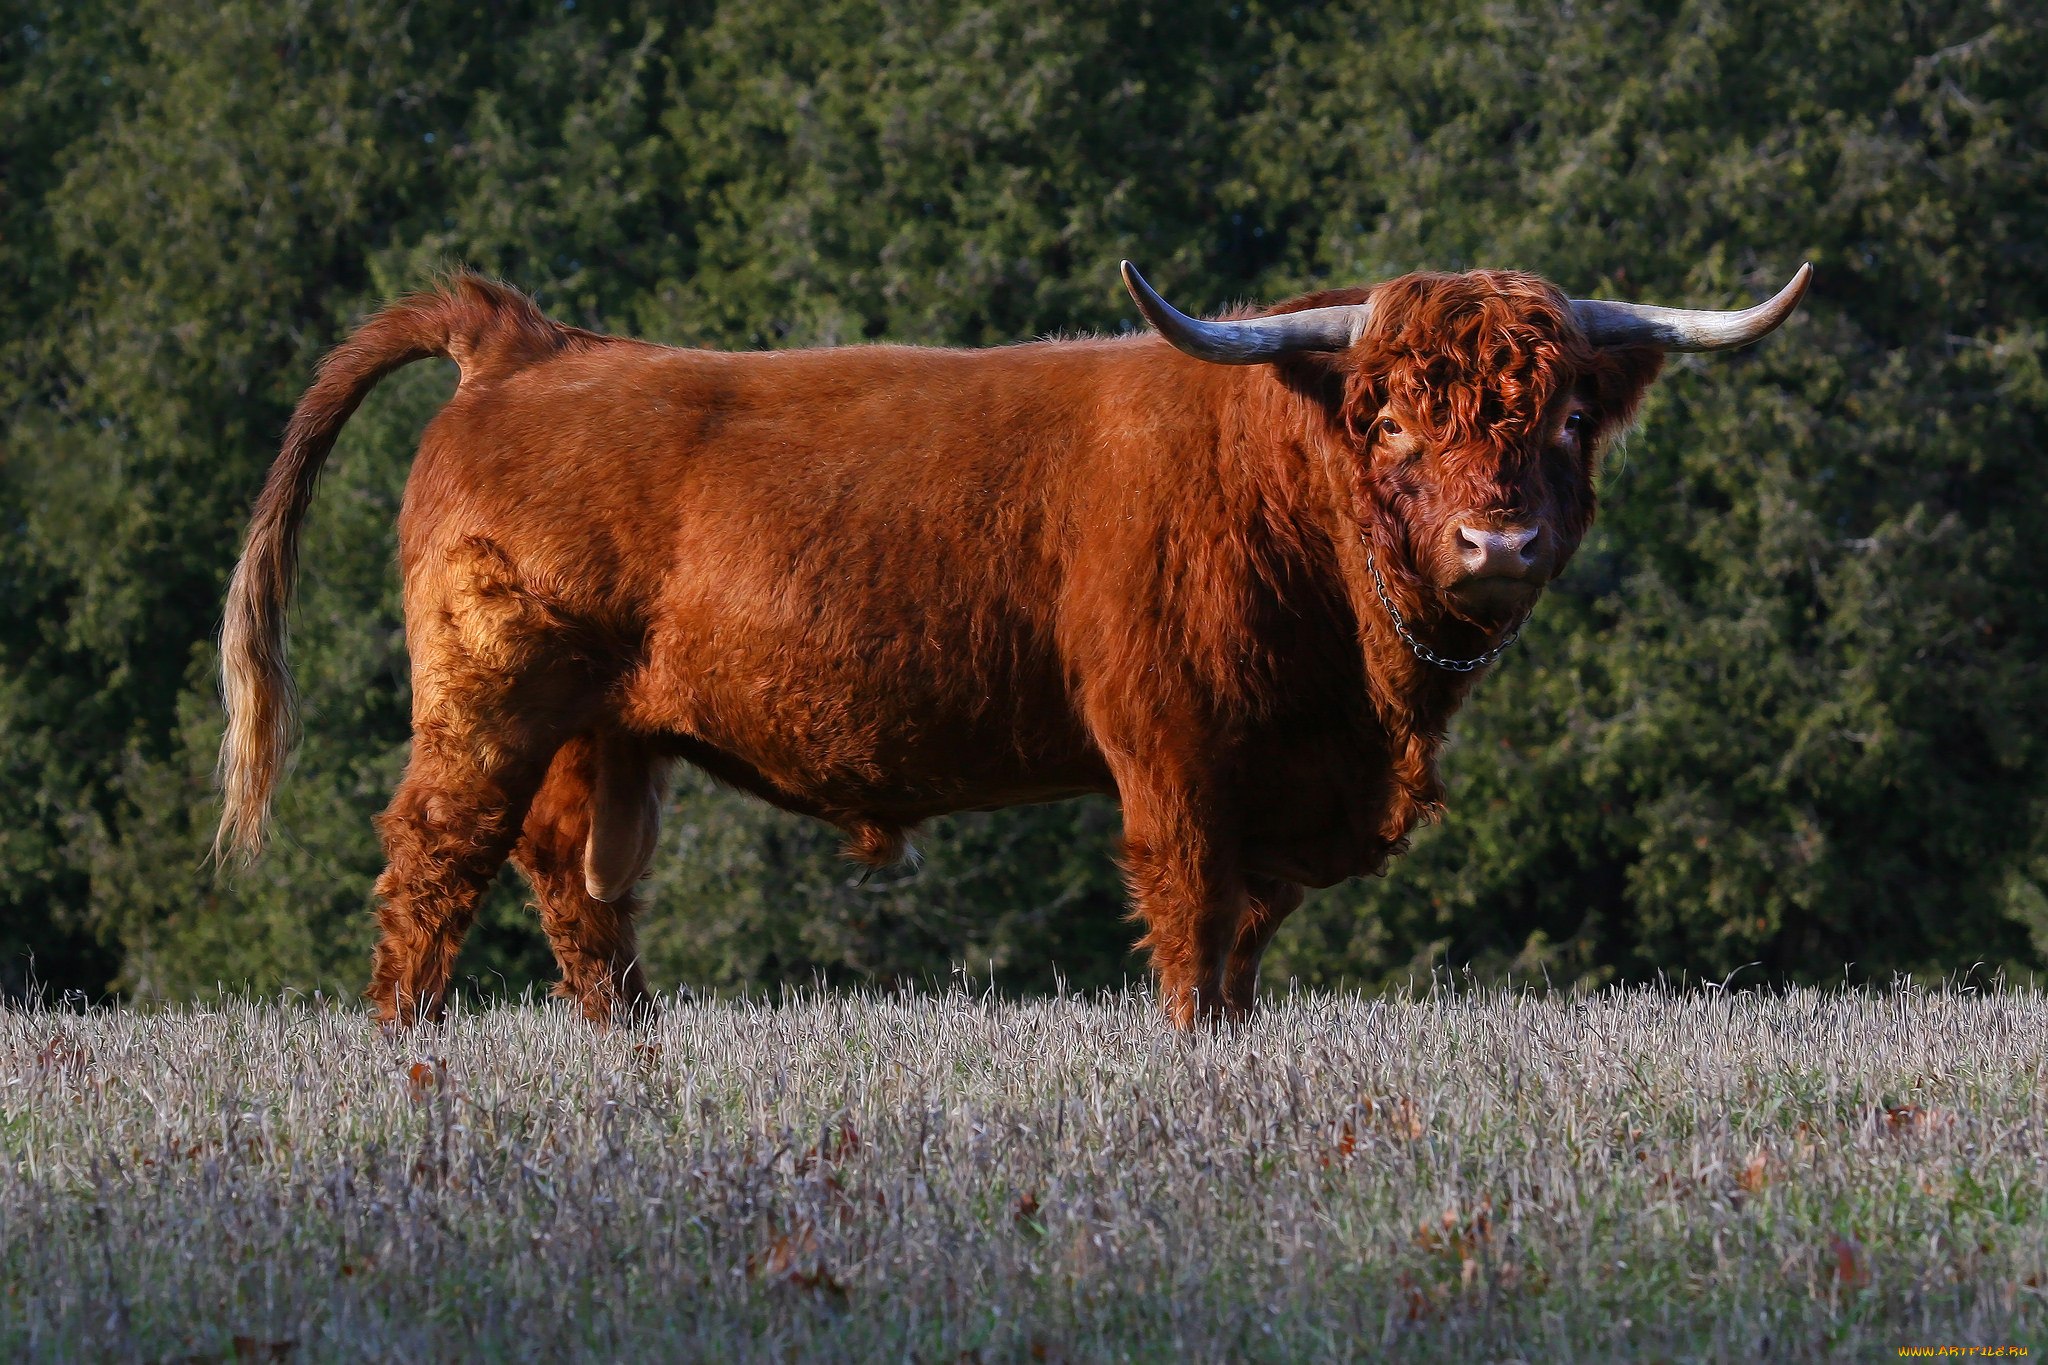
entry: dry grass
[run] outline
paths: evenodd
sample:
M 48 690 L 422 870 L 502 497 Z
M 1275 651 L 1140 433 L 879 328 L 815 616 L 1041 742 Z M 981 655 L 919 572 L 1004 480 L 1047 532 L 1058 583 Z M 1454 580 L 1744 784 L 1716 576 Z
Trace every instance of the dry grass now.
M 647 1031 L 599 1034 L 555 1008 L 496 1008 L 390 1043 L 351 1008 L 238 1002 L 162 1013 L 0 1013 L 0 1356 L 52 1359 L 857 1358 L 897 1360 L 1895 1358 L 1900 1345 L 2040 1343 L 2048 1323 L 2043 1065 L 2048 999 L 2035 992 L 1800 993 L 1615 993 L 1588 1000 L 1442 991 L 1409 1001 L 1306 997 L 1273 1006 L 1244 1031 L 1189 1040 L 1166 1033 L 1142 998 L 1002 1003 L 965 997 L 801 997 L 775 1006 L 679 1003 Z

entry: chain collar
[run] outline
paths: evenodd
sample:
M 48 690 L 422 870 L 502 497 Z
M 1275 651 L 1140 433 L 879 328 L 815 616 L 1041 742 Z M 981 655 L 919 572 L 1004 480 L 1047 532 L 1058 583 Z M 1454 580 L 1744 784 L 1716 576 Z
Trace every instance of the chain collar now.
M 1452 659 L 1438 655 L 1411 633 L 1390 597 L 1377 566 L 1375 553 L 1368 548 L 1368 563 L 1380 602 L 1387 612 L 1399 636 L 1420 661 L 1458 673 L 1470 673 L 1497 660 L 1517 639 L 1528 618 L 1527 613 L 1498 645 L 1478 656 L 1467 659 Z

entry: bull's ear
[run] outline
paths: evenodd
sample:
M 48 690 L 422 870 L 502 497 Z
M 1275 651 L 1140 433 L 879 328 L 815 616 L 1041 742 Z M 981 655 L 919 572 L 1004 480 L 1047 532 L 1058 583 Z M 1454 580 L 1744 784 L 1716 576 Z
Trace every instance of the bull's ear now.
M 1599 452 L 1613 437 L 1627 429 L 1634 421 L 1646 392 L 1662 370 L 1665 358 L 1664 350 L 1656 346 L 1642 345 L 1596 349 L 1591 370 L 1581 386 L 1595 422 L 1593 437 L 1587 447 L 1589 452 Z

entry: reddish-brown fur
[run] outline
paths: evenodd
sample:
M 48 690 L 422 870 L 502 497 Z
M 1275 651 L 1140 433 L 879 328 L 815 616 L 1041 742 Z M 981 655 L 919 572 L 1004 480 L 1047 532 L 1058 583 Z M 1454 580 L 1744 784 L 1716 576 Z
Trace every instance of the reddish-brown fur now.
M 660 780 L 673 759 L 847 831 L 852 855 L 879 864 L 899 855 L 906 830 L 935 814 L 1104 792 L 1123 803 L 1125 867 L 1167 1008 L 1178 1022 L 1251 1006 L 1260 952 L 1308 887 L 1378 870 L 1441 805 L 1433 758 L 1471 678 L 1421 664 L 1396 637 L 1366 571 L 1368 544 L 1410 626 L 1446 654 L 1478 654 L 1517 613 L 1463 597 L 1447 537 L 1456 523 L 1540 522 L 1554 574 L 1591 522 L 1594 452 L 1632 413 L 1661 361 L 1657 351 L 1590 349 L 1556 289 L 1528 275 L 1409 276 L 1373 290 L 1375 323 L 1351 350 L 1241 368 L 1203 364 L 1149 335 L 958 351 L 883 346 L 752 354 L 676 350 L 557 326 L 517 292 L 469 275 L 383 310 L 322 363 L 262 492 L 226 616 L 223 847 L 255 851 L 292 733 L 282 638 L 301 520 L 334 435 L 378 377 L 430 353 L 455 359 L 462 383 L 424 435 L 398 524 L 416 730 L 410 765 L 380 826 L 388 852 L 371 998 L 390 1022 L 436 1013 L 482 888 L 508 856 L 531 878 L 570 995 L 596 1020 L 644 1002 L 629 889 L 652 847 Z M 1288 309 L 1365 299 L 1349 289 L 1296 300 Z

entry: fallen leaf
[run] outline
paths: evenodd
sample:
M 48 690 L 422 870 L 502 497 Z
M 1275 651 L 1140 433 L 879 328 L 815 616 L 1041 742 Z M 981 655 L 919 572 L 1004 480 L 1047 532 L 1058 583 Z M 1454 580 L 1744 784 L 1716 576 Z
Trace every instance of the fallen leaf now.
M 1910 1104 L 1890 1107 L 1886 1109 L 1885 1122 L 1888 1131 L 1896 1135 L 1910 1135 L 1923 1134 L 1939 1127 L 1946 1127 L 1953 1123 L 1954 1116 L 1948 1112 Z
M 792 1232 L 778 1235 L 764 1256 L 749 1256 L 748 1272 L 758 1278 L 775 1278 L 788 1275 L 803 1257 L 816 1255 L 819 1246 L 814 1228 L 806 1225 Z
M 749 1256 L 747 1271 L 756 1278 L 827 1296 L 842 1301 L 848 1296 L 846 1288 L 823 1262 L 816 1228 L 808 1223 L 776 1238 L 765 1256 Z
M 297 1339 L 267 1339 L 241 1335 L 232 1337 L 233 1358 L 238 1361 L 285 1361 L 292 1355 L 298 1344 Z
M 91 1053 L 81 1045 L 60 1033 L 51 1037 L 36 1054 L 33 1064 L 37 1070 L 50 1073 L 63 1074 L 82 1072 L 89 1068 L 92 1060 Z
M 1833 1277 L 1842 1288 L 1849 1289 L 1861 1288 L 1869 1283 L 1870 1276 L 1860 1244 L 1852 1237 L 1837 1235 L 1830 1238 L 1829 1250 Z
M 1326 1168 L 1333 1164 L 1348 1161 L 1355 1151 L 1356 1143 L 1356 1132 L 1352 1122 L 1347 1118 L 1342 1124 L 1332 1153 L 1323 1155 L 1320 1163 Z
M 406 1087 L 409 1097 L 416 1102 L 424 1102 L 445 1085 L 447 1078 L 446 1063 L 439 1058 L 429 1058 L 412 1064 L 406 1074 Z
M 1367 1110 L 1369 1121 L 1388 1135 L 1410 1141 L 1420 1140 L 1426 1131 L 1426 1124 L 1419 1106 L 1408 1096 L 1372 1099 L 1368 1101 Z
M 790 1232 L 784 1232 L 768 1245 L 768 1253 L 761 1257 L 748 1257 L 748 1274 L 760 1279 L 779 1279 L 805 1289 L 826 1289 L 840 1294 L 845 1291 L 818 1259 L 817 1229 L 808 1223 Z
M 847 1297 L 847 1289 L 828 1270 L 821 1266 L 814 1271 L 790 1274 L 784 1277 L 783 1282 L 795 1288 L 817 1293 L 843 1302 Z
M 796 1160 L 795 1169 L 798 1175 L 807 1175 L 821 1165 L 837 1165 L 861 1150 L 862 1141 L 850 1121 L 842 1120 L 838 1127 L 817 1144 L 809 1148 Z
M 1492 1221 L 1493 1199 L 1489 1192 L 1463 1209 L 1456 1205 L 1447 1206 L 1439 1218 L 1441 1229 L 1426 1221 L 1419 1224 L 1416 1237 L 1417 1245 L 1427 1252 L 1444 1256 L 1447 1260 L 1460 1261 L 1477 1254 L 1494 1240 L 1495 1227 Z

